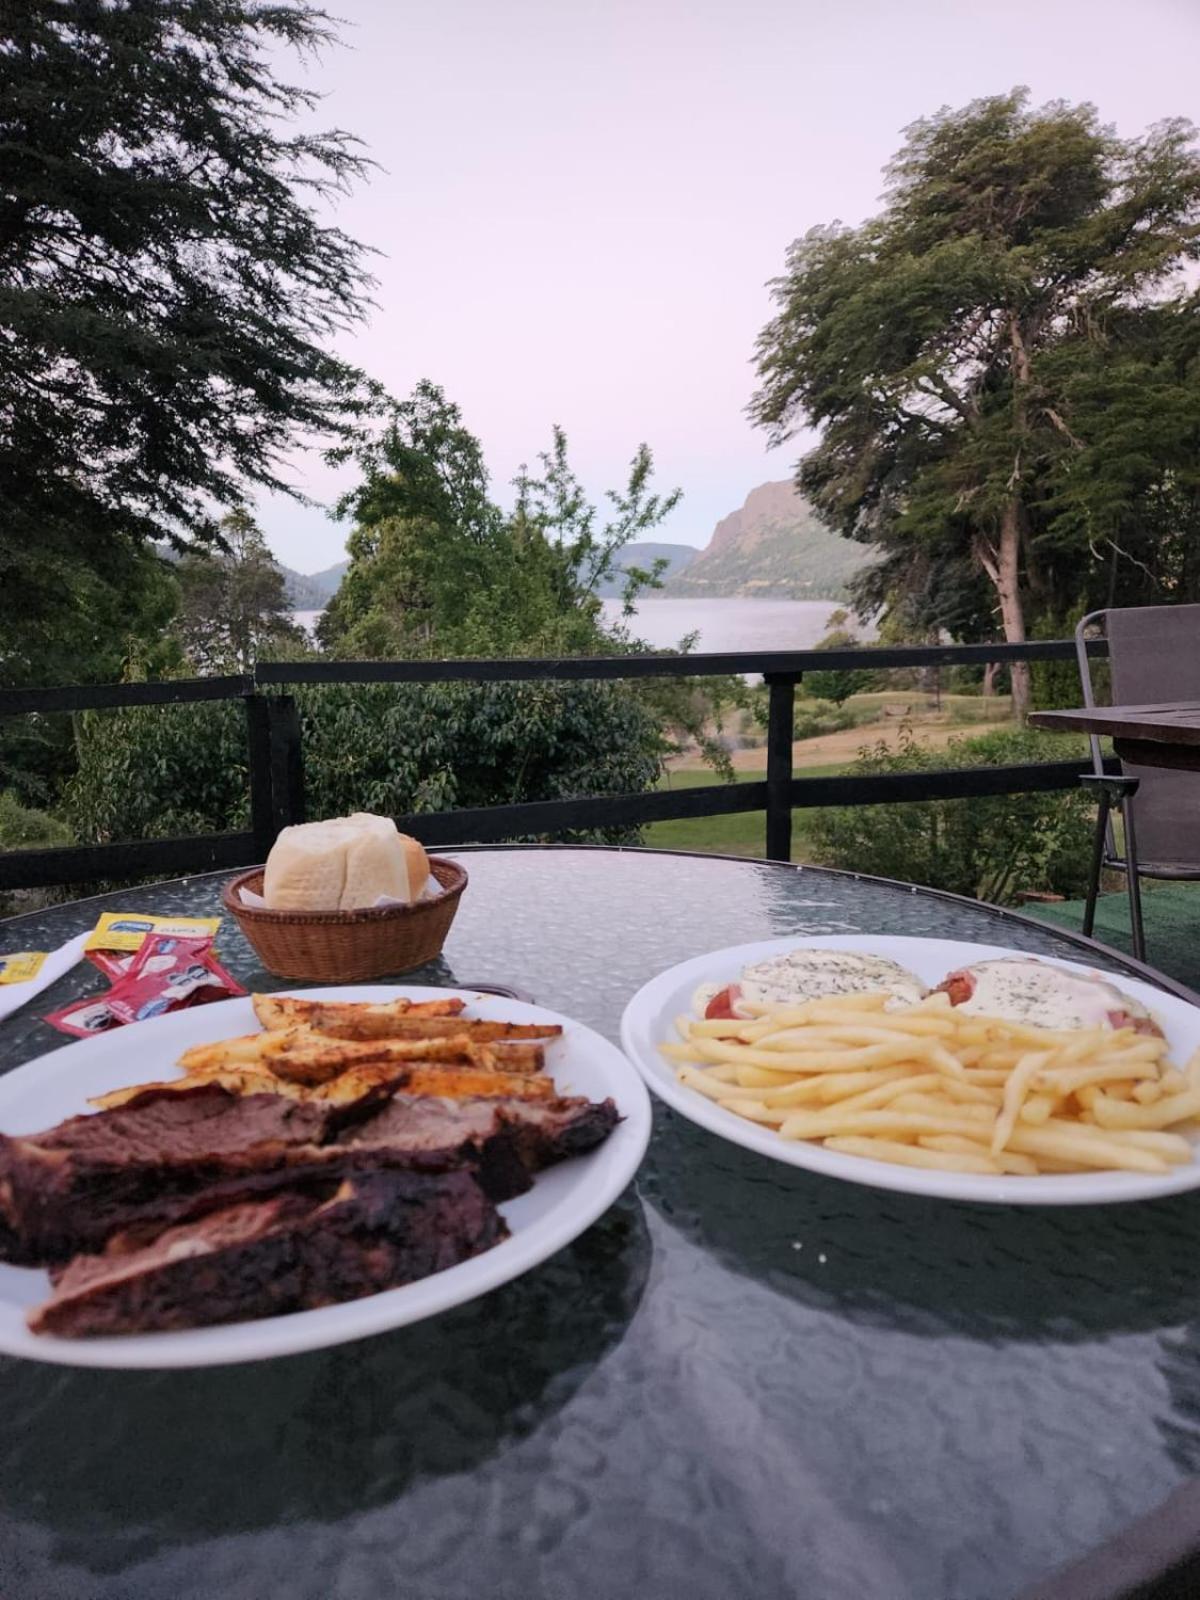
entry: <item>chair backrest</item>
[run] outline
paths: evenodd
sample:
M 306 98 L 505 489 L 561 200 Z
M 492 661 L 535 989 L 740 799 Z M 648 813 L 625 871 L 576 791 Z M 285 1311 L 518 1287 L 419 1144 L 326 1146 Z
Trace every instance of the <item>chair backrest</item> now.
M 1131 705 L 1200 701 L 1200 604 L 1110 609 L 1083 619 L 1076 631 L 1085 703 L 1093 704 L 1092 684 L 1082 641 L 1087 624 L 1102 622 L 1108 640 L 1112 704 Z M 1135 807 L 1139 856 L 1148 866 L 1155 863 L 1179 867 L 1200 865 L 1200 773 L 1126 765 L 1124 771 L 1140 780 Z M 1099 760 L 1099 744 L 1093 741 L 1093 758 Z

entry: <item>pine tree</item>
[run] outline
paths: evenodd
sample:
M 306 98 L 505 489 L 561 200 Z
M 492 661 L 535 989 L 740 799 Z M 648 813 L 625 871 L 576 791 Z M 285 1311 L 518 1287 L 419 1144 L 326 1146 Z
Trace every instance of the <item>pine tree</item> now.
M 223 551 L 194 551 L 184 556 L 177 569 L 182 601 L 177 627 L 181 643 L 190 663 L 203 672 L 248 673 L 267 647 L 289 646 L 293 654 L 303 650 L 304 634 L 293 622 L 283 574 L 250 514 L 240 509 L 222 521 Z
M 332 39 L 326 15 L 300 0 L 9 0 L 0 37 L 0 574 L 6 602 L 1 669 L 9 681 L 29 681 L 48 670 L 42 640 L 77 572 L 119 590 L 142 548 L 217 540 L 221 511 L 244 500 L 248 486 L 288 490 L 280 467 L 282 452 L 305 440 L 345 434 L 357 375 L 326 349 L 331 336 L 363 315 L 367 285 L 361 247 L 317 216 L 319 200 L 363 173 L 365 163 L 347 134 L 298 131 L 288 125 L 310 110 L 315 96 L 275 75 L 280 45 L 309 53 Z

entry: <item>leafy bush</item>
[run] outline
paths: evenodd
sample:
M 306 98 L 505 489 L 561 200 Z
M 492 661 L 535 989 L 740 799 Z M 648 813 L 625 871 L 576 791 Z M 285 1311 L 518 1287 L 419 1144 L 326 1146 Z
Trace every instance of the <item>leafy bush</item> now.
M 859 719 L 851 709 L 843 705 L 820 699 L 810 700 L 798 698 L 795 704 L 794 721 L 794 739 L 805 740 L 856 726 Z
M 249 827 L 249 778 L 245 715 L 238 702 L 213 702 L 85 713 L 80 717 L 77 737 L 78 769 L 64 791 L 64 808 L 81 841 L 98 842 L 241 830 Z
M 419 686 L 359 685 L 312 690 L 300 697 L 310 815 L 327 817 L 362 808 L 388 814 L 648 790 L 659 780 L 664 742 L 655 720 L 635 696 L 616 683 L 551 682 L 477 685 L 454 683 Z M 601 830 L 605 839 L 616 843 L 629 837 L 627 831 Z
M 67 825 L 58 818 L 44 811 L 26 807 L 12 791 L 0 791 L 0 848 L 11 849 L 50 847 L 69 844 L 73 838 Z
M 1011 900 L 1017 890 L 1034 889 L 1073 896 L 1086 888 L 1094 807 L 1082 789 L 966 800 L 911 802 L 838 808 L 811 812 L 806 829 L 818 859 L 829 864 L 1002 903 Z M 943 753 L 918 745 L 906 728 L 898 751 L 881 744 L 862 752 L 850 772 L 854 776 L 963 767 L 1011 765 L 1085 757 L 1086 741 L 1073 736 L 1054 737 L 1032 731 L 1002 731 L 972 738 L 954 738 Z
M 864 671 L 844 668 L 824 670 L 809 671 L 805 678 L 812 693 L 820 699 L 830 701 L 839 706 L 853 694 L 866 691 L 873 683 L 872 675 Z
M 604 793 L 646 791 L 659 779 L 664 740 L 652 715 L 634 695 L 616 683 L 557 683 L 322 686 L 302 689 L 296 695 L 302 721 L 308 813 L 313 819 L 362 810 L 396 814 Z M 81 838 L 99 841 L 245 829 L 250 815 L 244 712 L 234 703 L 215 703 L 91 714 L 81 719 L 78 772 L 68 788 L 68 813 Z M 559 836 L 624 842 L 627 829 Z

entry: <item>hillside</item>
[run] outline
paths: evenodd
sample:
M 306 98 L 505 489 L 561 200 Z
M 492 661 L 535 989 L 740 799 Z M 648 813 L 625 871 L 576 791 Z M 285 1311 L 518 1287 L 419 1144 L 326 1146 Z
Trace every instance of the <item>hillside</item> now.
M 690 565 L 699 553 L 694 546 L 652 541 L 632 542 L 621 551 L 618 565 L 620 572 L 634 567 L 650 571 L 656 560 L 664 559 L 669 563 L 661 576 L 664 583 Z M 620 577 L 615 574 L 596 585 L 596 593 L 602 598 L 620 598 L 623 586 Z
M 336 591 L 349 565 L 348 561 L 343 561 L 313 574 L 302 574 L 279 563 L 284 576 L 288 600 L 294 610 L 305 611 L 315 611 L 324 609 Z
M 669 597 L 746 597 L 843 600 L 849 579 L 871 559 L 868 548 L 831 532 L 788 481 L 766 483 L 751 491 L 742 507 L 719 522 L 709 543 L 683 571 L 670 578 L 662 592 Z

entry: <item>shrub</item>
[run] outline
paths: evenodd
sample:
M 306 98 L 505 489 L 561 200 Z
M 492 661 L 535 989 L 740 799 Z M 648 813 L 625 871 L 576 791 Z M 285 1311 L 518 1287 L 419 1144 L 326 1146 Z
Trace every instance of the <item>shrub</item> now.
M 856 726 L 859 719 L 849 707 L 826 700 L 817 699 L 811 700 L 798 698 L 795 704 L 794 721 L 794 739 L 805 740 Z
M 963 800 L 914 802 L 834 808 L 810 813 L 806 831 L 819 860 L 833 865 L 1003 903 L 1025 888 L 1074 896 L 1086 887 L 1094 807 L 1083 789 Z M 881 744 L 862 752 L 850 772 L 853 776 L 962 767 L 1011 765 L 1085 757 L 1086 741 L 1073 736 L 1053 737 L 1032 731 L 1001 731 L 972 738 L 955 738 L 943 753 L 918 745 L 906 728 L 898 751 Z
M 230 701 L 90 712 L 81 715 L 77 734 L 78 768 L 64 792 L 64 809 L 81 840 L 96 842 L 243 830 L 249 827 L 249 779 L 245 716 L 240 702 Z
M 664 742 L 655 720 L 639 699 L 617 683 L 559 683 L 318 686 L 300 689 L 296 696 L 302 721 L 308 813 L 313 818 L 364 810 L 396 814 L 604 793 L 646 791 L 659 779 Z M 244 715 L 236 702 L 88 714 L 80 720 L 79 771 L 67 789 L 68 814 L 82 838 L 98 841 L 244 829 L 249 825 L 249 784 Z M 555 837 L 624 842 L 630 830 L 600 830 Z
M 806 682 L 811 693 L 821 699 L 830 701 L 839 706 L 852 695 L 869 690 L 873 685 L 873 675 L 860 669 L 843 668 L 811 671 L 806 674 Z
M 69 827 L 58 818 L 45 811 L 24 806 L 14 792 L 6 790 L 0 792 L 0 849 L 26 849 L 70 844 L 72 837 Z

